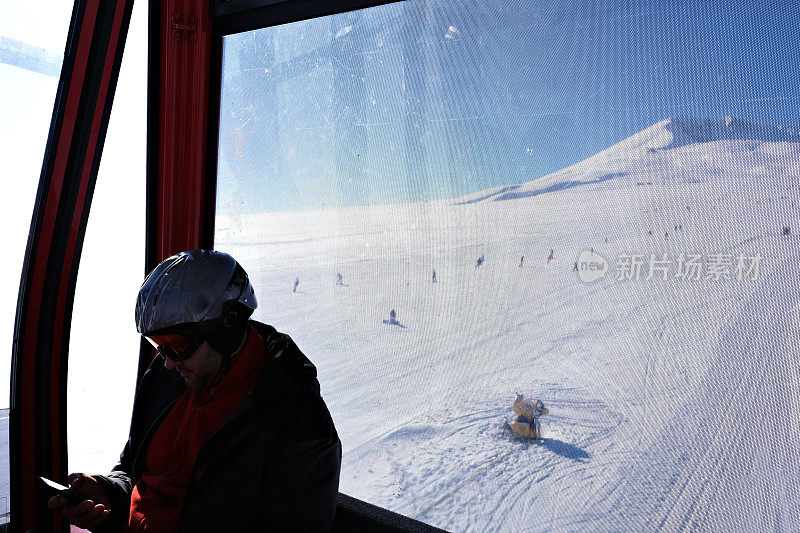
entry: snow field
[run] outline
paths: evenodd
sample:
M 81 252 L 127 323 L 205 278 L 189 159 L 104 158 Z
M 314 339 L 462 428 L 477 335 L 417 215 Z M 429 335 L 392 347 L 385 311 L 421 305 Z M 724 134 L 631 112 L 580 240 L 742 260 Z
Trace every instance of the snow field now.
M 678 142 L 664 121 L 583 162 L 530 183 L 477 193 L 457 200 L 218 218 L 216 248 L 232 253 L 250 273 L 261 304 L 255 316 L 290 334 L 318 367 L 323 392 L 345 445 L 340 491 L 452 531 L 754 530 L 792 530 L 798 522 L 798 382 L 798 236 L 780 236 L 783 225 L 799 228 L 800 144 L 735 139 L 691 144 Z M 762 255 L 758 280 L 615 279 L 614 262 L 620 253 L 677 257 L 680 253 Z M 546 440 L 540 445 L 513 440 L 501 432 L 516 391 L 542 399 L 552 412 L 542 419 Z M 572 270 L 579 252 L 592 248 L 609 263 L 612 271 L 600 280 L 584 284 Z M 403 327 L 382 324 L 394 308 Z M 300 280 L 297 294 L 290 290 L 296 275 Z M 344 286 L 335 285 L 337 271 L 343 274 Z M 435 267 L 439 283 L 430 282 Z

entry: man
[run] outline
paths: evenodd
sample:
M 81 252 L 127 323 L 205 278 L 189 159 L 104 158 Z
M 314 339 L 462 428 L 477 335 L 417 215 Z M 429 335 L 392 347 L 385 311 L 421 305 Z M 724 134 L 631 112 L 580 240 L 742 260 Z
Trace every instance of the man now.
M 228 254 L 195 249 L 166 259 L 146 278 L 140 290 L 136 308 L 137 329 L 159 352 L 138 384 L 128 441 L 116 466 L 108 476 L 69 475 L 72 489 L 88 499 L 74 506 L 58 495 L 49 501 L 49 507 L 60 510 L 75 525 L 97 531 L 265 531 L 278 530 L 323 531 L 331 529 L 335 515 L 342 447 L 327 408 L 321 397 L 315 368 L 289 337 L 267 325 L 248 319 L 258 304 L 244 269 Z

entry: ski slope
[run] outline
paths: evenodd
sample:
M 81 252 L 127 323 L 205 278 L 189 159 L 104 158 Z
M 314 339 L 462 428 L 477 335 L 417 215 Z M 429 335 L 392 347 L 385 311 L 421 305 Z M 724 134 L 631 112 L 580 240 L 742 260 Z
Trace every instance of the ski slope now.
M 345 449 L 340 491 L 452 531 L 508 531 L 795 530 L 800 522 L 799 386 L 800 280 L 800 138 L 791 130 L 759 126 L 727 117 L 714 120 L 667 119 L 584 161 L 543 178 L 446 201 L 218 217 L 215 248 L 232 253 L 250 273 L 261 305 L 254 316 L 291 335 L 314 363 Z M 623 254 L 676 258 L 681 254 L 762 256 L 757 279 L 616 278 L 614 261 Z M 542 399 L 551 412 L 543 419 L 544 443 L 519 442 L 501 434 L 516 391 Z M 609 262 L 607 276 L 586 284 L 573 269 L 580 253 L 591 250 Z M 403 327 L 382 324 L 394 308 Z M 337 271 L 345 285 L 335 285 Z

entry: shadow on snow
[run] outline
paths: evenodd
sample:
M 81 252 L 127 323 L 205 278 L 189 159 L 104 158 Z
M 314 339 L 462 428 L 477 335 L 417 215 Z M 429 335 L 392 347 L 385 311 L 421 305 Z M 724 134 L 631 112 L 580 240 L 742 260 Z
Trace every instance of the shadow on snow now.
M 586 181 L 570 180 L 552 184 L 544 188 L 531 191 L 525 191 L 515 192 L 521 185 L 514 185 L 508 186 L 481 197 L 455 203 L 454 205 L 462 205 L 476 203 L 493 198 L 494 201 L 503 201 L 537 196 L 542 194 L 564 190 L 575 187 L 591 185 L 608 181 L 612 179 L 627 176 L 626 172 L 618 172 L 600 176 L 592 180 Z
M 585 462 L 592 456 L 588 452 L 580 448 L 557 439 L 549 438 L 545 438 L 543 442 L 540 445 L 557 454 L 572 460 L 579 462 Z
M 547 193 L 560 191 L 575 187 L 591 185 L 611 180 L 615 178 L 623 177 L 628 174 L 624 172 L 617 172 L 598 177 L 593 180 L 587 181 L 582 181 L 572 180 L 555 183 L 542 189 L 532 191 L 512 192 L 506 192 L 494 198 L 494 201 L 503 201 L 536 196 Z

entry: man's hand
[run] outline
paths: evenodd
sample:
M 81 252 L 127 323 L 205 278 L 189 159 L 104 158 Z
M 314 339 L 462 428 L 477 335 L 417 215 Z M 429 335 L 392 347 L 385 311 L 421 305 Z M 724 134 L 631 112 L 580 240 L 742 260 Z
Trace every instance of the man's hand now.
M 76 493 L 86 498 L 83 502 L 76 504 L 71 504 L 62 496 L 54 496 L 48 502 L 48 507 L 55 510 L 60 510 L 64 517 L 68 519 L 70 523 L 85 529 L 95 527 L 109 516 L 110 512 L 108 508 L 110 502 L 108 497 L 95 478 L 82 473 L 69 475 L 70 488 Z

